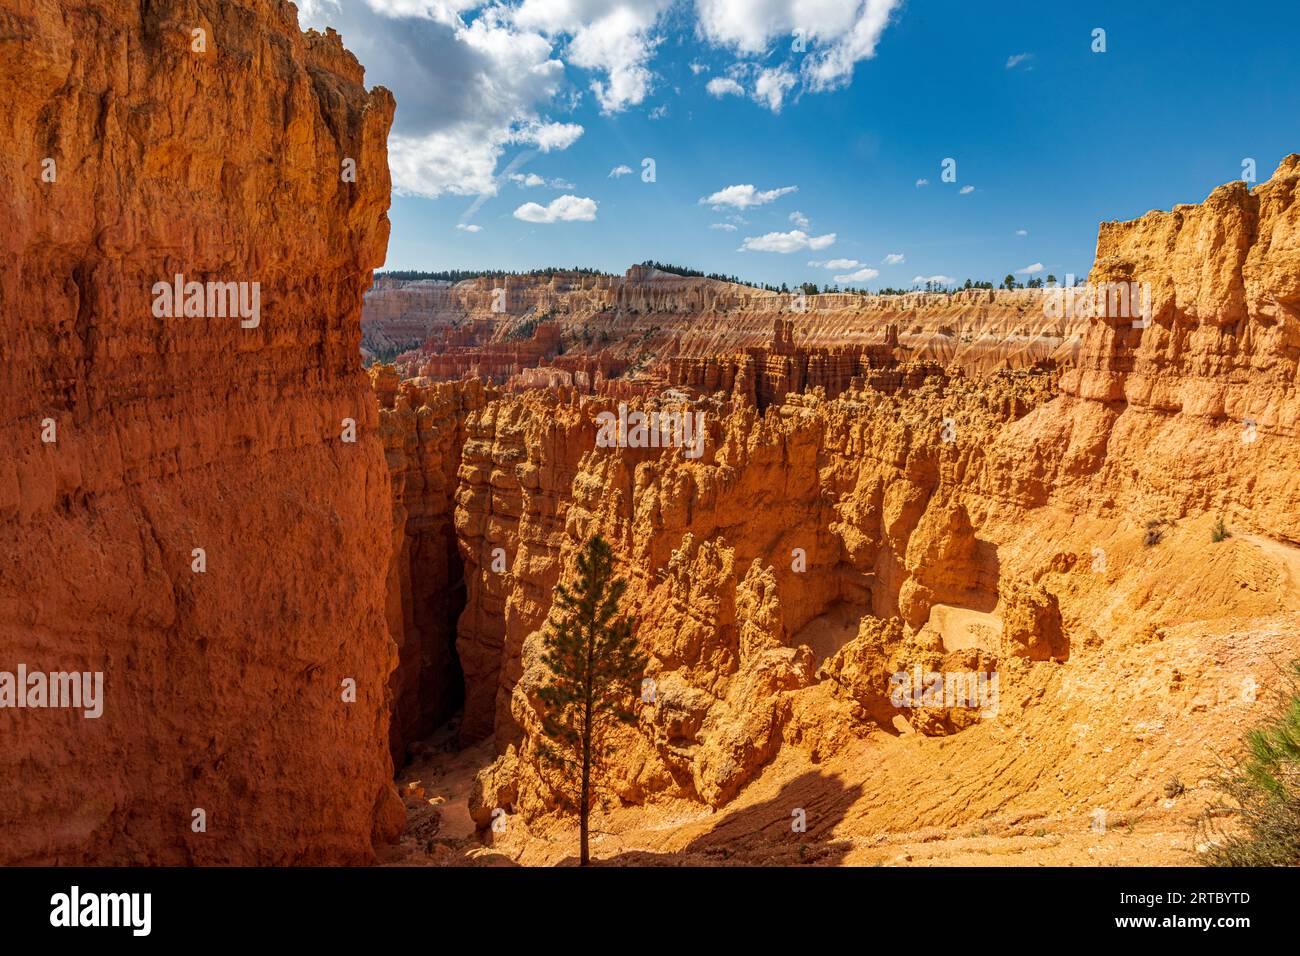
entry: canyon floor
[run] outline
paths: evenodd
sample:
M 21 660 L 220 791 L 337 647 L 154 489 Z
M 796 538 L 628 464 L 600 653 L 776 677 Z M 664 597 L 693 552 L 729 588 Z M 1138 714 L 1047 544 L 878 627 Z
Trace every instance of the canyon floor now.
M 1231 827 L 1213 783 L 1240 750 L 1242 730 L 1268 715 L 1275 699 L 1254 689 L 1269 685 L 1288 660 L 1300 656 L 1300 547 L 1249 535 L 1232 544 L 1234 562 L 1248 569 L 1231 581 L 1238 590 L 1275 593 L 1280 608 L 1275 615 L 1186 622 L 1097 648 L 1030 678 L 997 717 L 949 738 L 875 730 L 823 760 L 798 748 L 785 748 L 726 806 L 715 811 L 688 800 L 600 811 L 593 818 L 592 855 L 598 865 L 671 866 L 775 865 L 856 866 L 1195 866 L 1203 861 L 1206 814 Z M 422 754 L 399 774 L 409 825 L 399 845 L 385 850 L 380 862 L 398 866 L 574 865 L 577 824 L 556 815 L 530 824 L 507 816 L 503 833 L 477 829 L 467 806 L 475 775 L 495 757 L 490 741 L 460 750 L 454 722 L 423 743 Z M 1209 571 L 1203 554 L 1182 566 L 1189 577 Z M 792 813 L 805 812 L 806 832 L 795 832 Z

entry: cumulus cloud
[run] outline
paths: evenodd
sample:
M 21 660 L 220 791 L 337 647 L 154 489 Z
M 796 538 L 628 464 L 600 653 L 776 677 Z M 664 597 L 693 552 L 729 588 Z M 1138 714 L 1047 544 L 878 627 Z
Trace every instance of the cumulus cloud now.
M 632 174 L 633 170 L 627 165 L 620 164 L 611 169 L 607 178 L 619 178 L 625 175 Z
M 1023 237 L 1028 235 L 1028 230 L 1024 229 L 1018 229 L 1015 233 L 1016 237 L 1017 236 Z
M 1045 266 L 1040 262 L 1036 262 L 1016 271 L 1016 274 L 1027 275 L 1031 275 L 1043 271 Z
M 921 276 L 919 275 L 912 279 L 912 284 L 920 284 L 933 283 L 939 285 L 952 285 L 955 281 L 952 277 L 944 275 Z
M 510 20 L 510 10 L 495 3 L 467 21 L 461 14 L 475 5 L 464 0 L 317 0 L 302 7 L 299 17 L 304 26 L 337 28 L 367 70 L 366 81 L 393 89 L 398 104 L 389 144 L 390 166 L 396 192 L 433 197 L 444 195 L 495 195 L 498 186 L 497 167 L 504 150 L 513 145 L 530 145 L 544 151 L 567 148 L 584 132 L 581 125 L 553 121 L 547 115 L 567 86 L 564 63 L 553 54 L 553 42 L 535 30 L 522 29 Z
M 828 247 L 834 243 L 837 234 L 831 233 L 820 236 L 810 236 L 801 230 L 794 230 L 789 232 L 771 232 L 759 237 L 748 237 L 743 240 L 742 245 L 738 251 L 757 251 L 783 253 L 791 253 L 804 250 L 817 251 Z
M 444 194 L 490 196 L 497 194 L 503 153 L 512 146 L 530 146 L 542 151 L 564 150 L 583 134 L 583 126 L 556 120 L 584 95 L 573 83 L 585 82 L 604 113 L 615 113 L 644 103 L 657 81 L 652 67 L 674 0 L 300 0 L 300 19 L 304 27 L 336 28 L 367 69 L 367 85 L 384 85 L 394 92 L 398 106 L 388 148 L 395 192 L 436 198 Z M 696 31 L 706 44 L 736 53 L 738 61 L 706 87 L 713 96 L 748 95 L 777 113 L 799 92 L 832 89 L 850 82 L 855 64 L 874 55 L 877 43 L 901 0 L 695 0 Z M 796 27 L 803 31 L 807 52 L 792 52 L 789 39 Z M 754 54 L 770 51 L 781 55 L 760 68 Z M 709 68 L 697 58 L 689 66 L 697 76 Z
M 643 102 L 652 87 L 653 77 L 649 64 L 659 40 L 653 33 L 661 15 L 671 4 L 671 0 L 524 0 L 519 6 L 507 14 L 514 26 L 524 31 L 534 31 L 553 40 L 568 37 L 567 54 L 569 64 L 604 75 L 591 81 L 590 87 L 605 113 L 613 113 Z
M 739 184 L 727 187 L 699 200 L 700 204 L 713 206 L 717 208 L 729 206 L 739 209 L 743 209 L 767 204 L 783 196 L 797 191 L 797 186 L 787 186 L 759 192 L 753 184 Z
M 775 113 L 780 112 L 786 95 L 796 82 L 796 77 L 791 71 L 783 67 L 762 69 L 758 74 L 754 87 L 754 98 Z
M 797 210 L 789 214 L 789 221 L 801 229 L 807 230 L 811 228 L 811 221 L 801 212 Z
M 853 283 L 870 281 L 878 276 L 879 272 L 875 269 L 867 267 L 848 274 L 834 276 L 835 281 L 841 283 Z
M 560 123 L 540 123 L 532 122 L 521 127 L 515 136 L 515 142 L 531 143 L 543 152 L 566 149 L 582 135 L 584 130 L 580 124 Z
M 808 266 L 816 268 L 823 268 L 831 270 L 845 270 L 855 268 L 862 264 L 858 260 L 841 258 L 824 261 L 809 261 Z
M 744 89 L 736 80 L 729 77 L 713 77 L 706 85 L 706 90 L 710 95 L 720 98 L 727 95 L 735 95 L 740 96 L 744 95 Z
M 532 223 L 549 224 L 564 221 L 595 221 L 598 203 L 591 199 L 566 194 L 555 199 L 545 206 L 532 202 L 526 203 L 517 208 L 513 214 L 515 218 Z
M 883 261 L 883 264 L 892 266 L 903 263 L 906 260 L 904 254 L 896 253 L 891 253 L 886 256 Z
M 733 232 L 737 230 L 737 226 L 729 223 L 714 223 L 709 226 L 710 229 L 724 231 Z
M 786 93 L 797 82 L 807 91 L 820 92 L 839 88 L 850 83 L 856 63 L 874 57 L 878 43 L 893 13 L 903 0 L 845 0 L 838 2 L 807 0 L 695 0 L 699 33 L 711 44 L 734 51 L 740 58 L 752 58 L 779 51 L 785 55 L 785 63 L 762 71 L 754 97 L 779 112 Z M 795 40 L 803 41 L 803 52 L 793 50 Z
M 455 226 L 457 230 L 473 233 L 477 233 L 482 231 L 482 227 L 476 224 L 471 224 L 459 223 Z
M 671 0 L 525 0 L 517 4 L 471 0 L 311 0 L 301 5 L 300 18 L 304 26 L 337 28 L 367 69 L 367 82 L 393 89 L 398 105 L 389 145 L 395 191 L 435 198 L 443 194 L 494 195 L 497 189 L 496 169 L 506 147 L 529 144 L 542 151 L 564 150 L 583 134 L 582 125 L 552 121 L 545 113 L 565 106 L 565 93 L 572 90 L 564 64 L 599 74 L 589 84 L 604 112 L 614 112 L 642 102 L 653 84 L 648 64 L 655 47 L 654 27 Z
M 965 185 L 960 188 L 959 194 L 964 195 L 969 194 L 975 191 L 975 187 L 971 185 Z
M 920 178 L 915 182 L 916 187 L 923 187 L 929 185 L 929 180 L 925 178 Z

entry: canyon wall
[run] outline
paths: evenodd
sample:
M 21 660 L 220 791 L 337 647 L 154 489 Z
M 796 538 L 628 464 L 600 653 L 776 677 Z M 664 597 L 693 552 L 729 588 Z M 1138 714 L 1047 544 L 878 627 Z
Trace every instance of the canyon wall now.
M 362 323 L 362 346 L 374 354 L 401 352 L 421 345 L 437 325 L 459 318 L 461 314 L 452 283 L 433 280 L 403 281 L 379 277 L 365 296 Z
M 391 538 L 391 497 L 376 405 L 358 361 L 361 297 L 386 249 L 390 185 L 385 146 L 395 104 L 386 89 L 365 90 L 362 69 L 336 36 L 299 31 L 294 6 L 281 0 L 148 4 L 87 0 L 0 2 L 1 202 L 6 229 L 0 239 L 0 443 L 0 670 L 104 672 L 102 717 L 67 709 L 0 709 L 0 863 L 213 864 L 364 863 L 403 823 L 387 748 L 390 674 L 398 658 L 384 617 Z M 163 318 L 156 287 L 178 275 L 195 282 L 259 283 L 260 312 L 245 320 L 202 300 Z M 355 182 L 341 174 L 355 160 Z
M 1085 318 L 1070 362 L 968 376 L 960 368 L 913 362 L 914 374 L 798 393 L 777 388 L 761 411 L 734 382 L 725 400 L 635 400 L 635 409 L 703 413 L 708 440 L 698 460 L 675 448 L 596 447 L 596 416 L 613 402 L 563 389 L 502 399 L 469 416 L 455 515 L 469 593 L 458 642 L 466 679 L 465 740 L 492 734 L 500 758 L 480 776 L 470 809 L 483 824 L 496 806 L 532 819 L 552 809 L 558 779 L 537 762 L 542 635 L 554 587 L 591 533 L 600 532 L 615 546 L 655 688 L 633 727 L 619 730 L 608 792 L 628 805 L 678 797 L 719 807 L 786 744 L 820 758 L 871 732 L 950 735 L 982 723 L 977 713 L 928 708 L 901 713 L 888 702 L 889 674 L 910 668 L 1000 673 L 1005 701 L 1000 733 L 1063 674 L 1107 671 L 1106 647 L 1140 643 L 1165 626 L 1256 618 L 1296 604 L 1285 569 L 1300 538 L 1300 478 L 1295 470 L 1300 404 L 1300 160 L 1292 156 L 1265 185 L 1227 184 L 1201 203 L 1101 227 L 1092 283 L 1146 283 L 1153 291 L 1151 321 L 1116 314 Z M 1209 532 L 1217 518 L 1241 535 L 1222 547 Z
M 573 365 L 581 359 L 596 360 L 608 371 L 638 366 L 654 391 L 671 378 L 673 363 L 713 363 L 772 345 L 773 325 L 788 325 L 790 348 L 828 354 L 830 365 L 852 363 L 852 351 L 878 347 L 890 335 L 911 360 L 959 366 L 971 374 L 986 374 L 1003 365 L 1017 369 L 1049 361 L 1070 365 L 1087 324 L 1086 315 L 1054 312 L 1045 305 L 1049 290 L 968 290 L 951 293 L 793 295 L 707 278 L 683 277 L 635 265 L 623 276 L 594 276 L 575 273 L 529 276 L 484 276 L 449 285 L 423 280 L 380 279 L 384 286 L 368 294 L 364 312 L 365 345 L 373 352 L 390 351 L 395 340 L 409 341 L 420 328 L 427 329 L 424 344 L 397 357 L 396 364 L 406 374 L 445 379 L 484 377 L 499 382 L 531 366 Z M 530 350 L 517 347 L 522 334 L 539 323 L 556 328 L 555 339 Z
M 484 407 L 495 394 L 478 382 L 429 384 L 421 381 L 401 381 L 392 366 L 374 366 L 370 374 L 380 409 L 380 429 L 393 487 L 393 551 L 389 567 L 388 608 L 389 628 L 398 649 L 398 663 L 392 675 L 393 712 L 389 735 L 391 753 L 397 767 L 406 761 L 408 745 L 425 737 L 452 715 L 463 699 L 463 677 L 455 648 L 456 624 L 465 604 L 464 576 L 453 523 L 454 497 L 469 414 Z

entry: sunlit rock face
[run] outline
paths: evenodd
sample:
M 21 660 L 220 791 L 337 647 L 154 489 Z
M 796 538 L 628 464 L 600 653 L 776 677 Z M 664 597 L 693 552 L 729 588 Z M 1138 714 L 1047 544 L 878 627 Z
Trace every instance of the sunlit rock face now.
M 0 861 L 7 863 L 363 863 L 372 859 L 372 837 L 389 837 L 402 822 L 388 750 L 389 678 L 397 657 L 384 619 L 391 536 L 391 493 L 374 400 L 359 361 L 361 298 L 384 255 L 389 231 L 386 141 L 395 103 L 387 90 L 365 90 L 362 69 L 336 36 L 300 32 L 293 5 L 271 0 L 191 5 L 67 1 L 6 4 L 0 46 L 1 203 L 3 207 L 0 374 L 0 666 L 104 672 L 103 714 L 95 720 L 59 710 L 0 710 L 0 776 L 13 783 L 0 794 Z M 222 313 L 206 297 L 169 311 L 158 297 L 179 275 L 185 283 L 235 283 L 259 308 Z
M 696 459 L 679 448 L 601 447 L 598 421 L 618 399 L 555 387 L 505 396 L 468 416 L 455 516 L 468 589 L 457 641 L 466 679 L 465 738 L 493 735 L 501 758 L 478 781 L 476 814 L 503 805 L 532 819 L 553 810 L 556 783 L 537 761 L 541 639 L 555 585 L 590 534 L 601 532 L 618 551 L 656 694 L 618 741 L 609 789 L 626 804 L 673 798 L 724 805 L 785 746 L 823 757 L 874 731 L 963 736 L 993 713 L 892 702 L 891 678 L 900 673 L 999 674 L 1003 724 L 1013 725 L 1039 697 L 1083 722 L 1118 719 L 1108 695 L 1057 697 L 1070 674 L 1106 675 L 1161 627 L 1257 619 L 1297 605 L 1282 541 L 1300 541 L 1300 486 L 1295 469 L 1300 353 L 1300 162 L 1289 156 L 1268 184 L 1221 186 L 1203 204 L 1102 226 L 1091 286 L 1134 282 L 1150 290 L 1150 315 L 1073 315 L 1078 347 L 1057 360 L 991 369 L 910 359 L 884 374 L 811 378 L 813 347 L 769 316 L 766 345 L 678 363 L 687 397 L 632 398 L 631 407 L 648 412 L 684 401 L 707 416 L 707 449 Z M 1219 516 L 1242 536 L 1220 547 L 1209 534 Z M 1207 721 L 1233 726 L 1232 701 L 1218 701 Z M 1205 714 L 1208 690 L 1175 713 Z M 892 351 L 907 345 L 902 334 L 869 347 Z M 1297 637 L 1283 627 L 1278 647 Z

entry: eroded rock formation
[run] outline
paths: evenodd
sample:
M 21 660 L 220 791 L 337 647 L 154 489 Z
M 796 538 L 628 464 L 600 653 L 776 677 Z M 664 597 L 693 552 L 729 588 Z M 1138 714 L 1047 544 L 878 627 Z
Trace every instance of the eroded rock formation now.
M 13 863 L 213 864 L 361 863 L 403 824 L 388 752 L 388 679 L 397 658 L 384 617 L 392 506 L 375 403 L 358 361 L 361 298 L 388 240 L 389 179 L 385 144 L 395 105 L 387 90 L 365 91 L 362 68 L 334 34 L 301 33 L 292 4 L 270 0 L 195 5 L 9 1 L 0 10 L 1 153 L 0 394 L 0 669 L 104 672 L 103 716 L 90 720 L 71 710 L 0 709 L 0 862 Z M 156 286 L 182 281 L 258 284 L 261 313 L 247 320 L 199 299 L 191 311 L 160 319 Z M 355 183 L 340 173 L 354 159 Z
M 1089 316 L 1072 369 L 1009 368 L 981 377 L 915 362 L 915 375 L 856 376 L 849 386 L 800 393 L 769 370 L 767 390 L 718 378 L 698 391 L 728 396 L 695 401 L 708 420 L 706 452 L 694 461 L 675 448 L 597 448 L 595 416 L 612 401 L 559 390 L 503 399 L 470 416 L 456 512 L 469 596 L 458 643 L 466 668 L 466 737 L 494 733 L 500 759 L 481 776 L 472 807 L 479 818 L 498 805 L 532 820 L 553 807 L 553 779 L 536 763 L 540 638 L 554 586 L 583 542 L 598 530 L 618 549 L 657 693 L 619 742 L 611 792 L 629 805 L 673 797 L 722 806 L 785 744 L 823 755 L 868 732 L 962 734 L 988 711 L 917 707 L 903 711 L 889 701 L 891 675 L 910 669 L 999 674 L 1003 721 L 1019 719 L 1056 673 L 1090 667 L 1108 640 L 1148 640 L 1161 622 L 1268 613 L 1295 600 L 1260 591 L 1252 571 L 1229 571 L 1230 548 L 1211 553 L 1209 526 L 1216 515 L 1289 561 L 1283 542 L 1300 542 L 1300 480 L 1295 469 L 1300 388 L 1300 159 L 1288 157 L 1268 184 L 1221 186 L 1201 205 L 1102 226 L 1092 284 L 1144 282 L 1154 291 L 1149 323 L 1127 316 Z M 1211 588 L 1177 572 L 1177 556 L 1213 564 L 1225 577 Z M 1178 550 L 1162 549 L 1152 526 L 1178 534 Z M 795 354 L 780 334 L 763 361 Z M 494 548 L 506 557 L 503 570 L 489 566 Z
M 455 283 L 385 278 L 366 300 L 363 341 L 372 355 L 391 351 L 396 340 L 408 341 L 423 328 L 425 342 L 394 359 L 405 375 L 450 379 L 478 377 L 501 384 L 532 367 L 554 366 L 571 371 L 597 365 L 604 380 L 633 368 L 635 373 L 601 389 L 592 374 L 581 390 L 605 394 L 647 394 L 669 384 L 692 384 L 705 390 L 718 382 L 727 388 L 739 372 L 752 383 L 761 378 L 773 397 L 821 384 L 837 395 L 862 368 L 878 366 L 882 345 L 901 360 L 960 367 L 969 374 L 986 374 L 1001 366 L 1020 368 L 1046 363 L 1071 365 L 1088 319 L 1074 310 L 1054 312 L 1044 306 L 1045 290 L 975 290 L 897 295 L 779 293 L 713 279 L 684 277 L 634 265 L 624 277 L 569 273 L 521 276 L 484 276 Z M 548 379 L 536 377 L 515 384 L 526 389 Z

